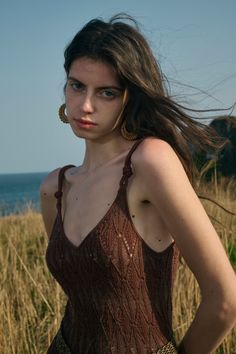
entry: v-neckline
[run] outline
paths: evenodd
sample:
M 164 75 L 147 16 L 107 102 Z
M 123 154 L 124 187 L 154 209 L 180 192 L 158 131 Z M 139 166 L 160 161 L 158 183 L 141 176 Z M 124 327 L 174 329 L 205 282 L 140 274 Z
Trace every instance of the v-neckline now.
M 59 218 L 60 225 L 61 227 L 63 240 L 70 246 L 73 251 L 77 253 L 92 236 L 97 236 L 96 230 L 100 225 L 109 215 L 116 204 L 122 192 L 126 194 L 125 195 L 124 201 L 126 204 L 127 212 L 127 216 L 133 230 L 138 238 L 138 239 L 148 251 L 152 253 L 157 257 L 161 257 L 171 250 L 171 248 L 175 246 L 175 241 L 171 242 L 165 249 L 161 251 L 157 251 L 152 248 L 142 237 L 136 229 L 133 223 L 129 210 L 127 196 L 127 189 L 120 185 L 117 194 L 109 208 L 104 215 L 91 230 L 87 234 L 82 240 L 79 245 L 75 245 L 67 236 L 65 232 L 63 222 L 62 216 L 58 211 L 53 228 L 51 234 L 52 236 L 57 221 Z
M 80 245 L 76 245 L 70 240 L 65 232 L 64 227 L 64 225 L 61 213 L 58 210 L 57 217 L 58 219 L 59 217 L 60 226 L 61 224 L 62 234 L 67 243 L 76 251 L 78 251 L 80 248 L 90 236 L 92 234 L 93 234 L 100 225 L 111 212 L 119 197 L 122 187 L 123 186 L 119 186 L 116 196 L 108 209 L 102 217 L 96 224 L 87 234 L 86 236 L 82 238 L 82 241 L 78 244 Z
M 90 237 L 104 220 L 110 213 L 111 212 L 119 197 L 122 190 L 123 188 L 126 195 L 127 191 L 126 190 L 126 184 L 129 178 L 132 173 L 132 169 L 130 163 L 130 159 L 133 152 L 136 148 L 142 141 L 144 139 L 140 139 L 135 142 L 127 154 L 124 165 L 123 166 L 123 171 L 119 184 L 118 190 L 116 196 L 108 209 L 104 215 L 96 224 L 87 234 L 86 236 L 82 238 L 82 240 L 79 245 L 74 244 L 68 237 L 64 229 L 64 224 L 62 215 L 61 211 L 61 207 L 58 209 L 57 207 L 57 215 L 55 219 L 54 225 L 58 219 L 60 223 L 63 237 L 70 246 L 76 251 L 78 251 L 89 237 Z M 61 181 L 61 185 L 59 181 L 59 189 L 60 198 L 61 198 L 63 192 L 61 191 L 62 185 L 62 180 Z M 125 199 L 127 204 L 127 194 Z M 54 227 L 53 228 L 51 234 L 51 236 L 54 230 Z M 70 165 L 68 166 L 72 166 L 74 165 Z M 62 178 L 63 178 L 64 174 L 63 174 Z

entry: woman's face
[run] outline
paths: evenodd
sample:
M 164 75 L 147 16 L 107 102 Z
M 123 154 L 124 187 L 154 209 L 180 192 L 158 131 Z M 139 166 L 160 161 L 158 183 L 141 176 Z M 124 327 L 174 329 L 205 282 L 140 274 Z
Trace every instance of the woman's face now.
M 114 68 L 110 64 L 100 61 L 96 61 L 85 56 L 74 61 L 71 66 L 68 77 L 65 92 L 65 97 L 67 116 L 72 129 L 76 136 L 94 140 L 102 138 L 109 135 L 119 134 L 119 123 L 116 127 L 117 120 L 123 108 L 123 99 L 124 91 L 121 86 Z

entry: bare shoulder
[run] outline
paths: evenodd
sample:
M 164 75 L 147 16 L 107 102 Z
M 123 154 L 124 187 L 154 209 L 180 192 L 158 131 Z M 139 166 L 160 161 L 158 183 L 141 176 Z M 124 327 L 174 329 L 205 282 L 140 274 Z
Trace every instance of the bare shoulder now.
M 185 193 L 186 187 L 190 188 L 190 182 L 183 166 L 178 156 L 173 148 L 164 140 L 153 137 L 148 137 L 139 144 L 131 157 L 132 167 L 135 177 L 144 198 L 155 204 L 160 200 L 166 198 L 166 193 L 171 196 L 176 188 L 177 182 L 179 186 Z
M 173 148 L 165 141 L 161 139 L 151 137 L 145 139 L 137 148 L 134 152 L 132 156 L 132 165 L 136 171 L 144 171 L 146 172 L 155 171 L 155 175 L 159 174 L 161 176 L 164 172 L 164 174 L 171 170 L 173 174 L 173 170 L 178 173 L 178 170 L 181 170 L 183 173 L 183 167 L 181 163 L 179 158 Z
M 142 148 L 144 150 L 151 147 L 152 148 L 156 148 L 160 149 L 161 148 L 165 148 L 170 147 L 170 143 L 169 145 L 165 140 L 155 137 L 153 137 L 149 136 L 151 137 L 146 137 L 139 146 L 139 148 Z
M 57 168 L 52 171 L 45 177 L 40 185 L 40 194 L 42 198 L 47 197 L 53 197 L 58 188 L 58 179 L 60 168 Z
M 235 276 L 222 244 L 216 232 L 192 186 L 178 157 L 173 148 L 167 143 L 159 139 L 153 138 L 147 138 L 137 147 L 132 157 L 132 164 L 139 181 L 141 181 L 140 185 L 143 186 L 146 197 L 150 202 L 162 220 L 188 265 L 196 277 L 201 289 L 202 296 L 210 296 L 211 299 L 222 298 L 223 293 L 228 296 L 230 287 L 235 287 Z M 217 258 L 217 267 L 215 261 Z
M 50 237 L 55 219 L 57 214 L 56 199 L 54 195 L 55 193 L 58 189 L 58 177 L 60 169 L 61 168 L 58 168 L 52 171 L 45 177 L 40 186 L 40 194 L 41 210 L 44 223 L 46 232 L 47 232 L 48 237 Z

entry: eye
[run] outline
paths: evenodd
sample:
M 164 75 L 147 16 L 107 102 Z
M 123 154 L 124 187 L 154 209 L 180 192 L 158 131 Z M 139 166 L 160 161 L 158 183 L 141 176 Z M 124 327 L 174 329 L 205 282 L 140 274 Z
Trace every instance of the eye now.
M 104 92 L 103 90 L 103 94 L 102 92 L 103 96 L 108 97 L 114 97 L 115 96 L 115 92 L 114 92 L 110 90 L 105 90 Z
M 110 99 L 114 98 L 118 96 L 118 92 L 117 92 L 114 90 L 102 90 L 100 93 L 100 94 L 102 97 Z
M 80 91 L 84 90 L 84 85 L 79 82 L 75 82 L 71 81 L 73 82 L 68 82 L 69 86 L 75 91 Z

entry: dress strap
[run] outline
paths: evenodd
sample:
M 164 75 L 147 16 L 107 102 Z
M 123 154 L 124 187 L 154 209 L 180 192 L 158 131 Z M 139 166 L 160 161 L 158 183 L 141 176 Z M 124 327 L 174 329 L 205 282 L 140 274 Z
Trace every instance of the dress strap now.
M 54 195 L 57 200 L 57 208 L 60 213 L 61 211 L 62 197 L 63 193 L 62 190 L 64 178 L 65 171 L 70 168 L 72 167 L 76 167 L 73 165 L 67 165 L 63 167 L 62 167 L 59 172 L 58 177 L 58 189 L 56 193 Z
M 131 161 L 131 157 L 133 153 L 141 142 L 145 139 L 143 137 L 135 142 L 127 155 L 123 169 L 123 173 L 122 177 L 120 181 L 120 187 L 122 186 L 126 186 L 129 178 L 132 175 L 133 171 L 132 173 Z

